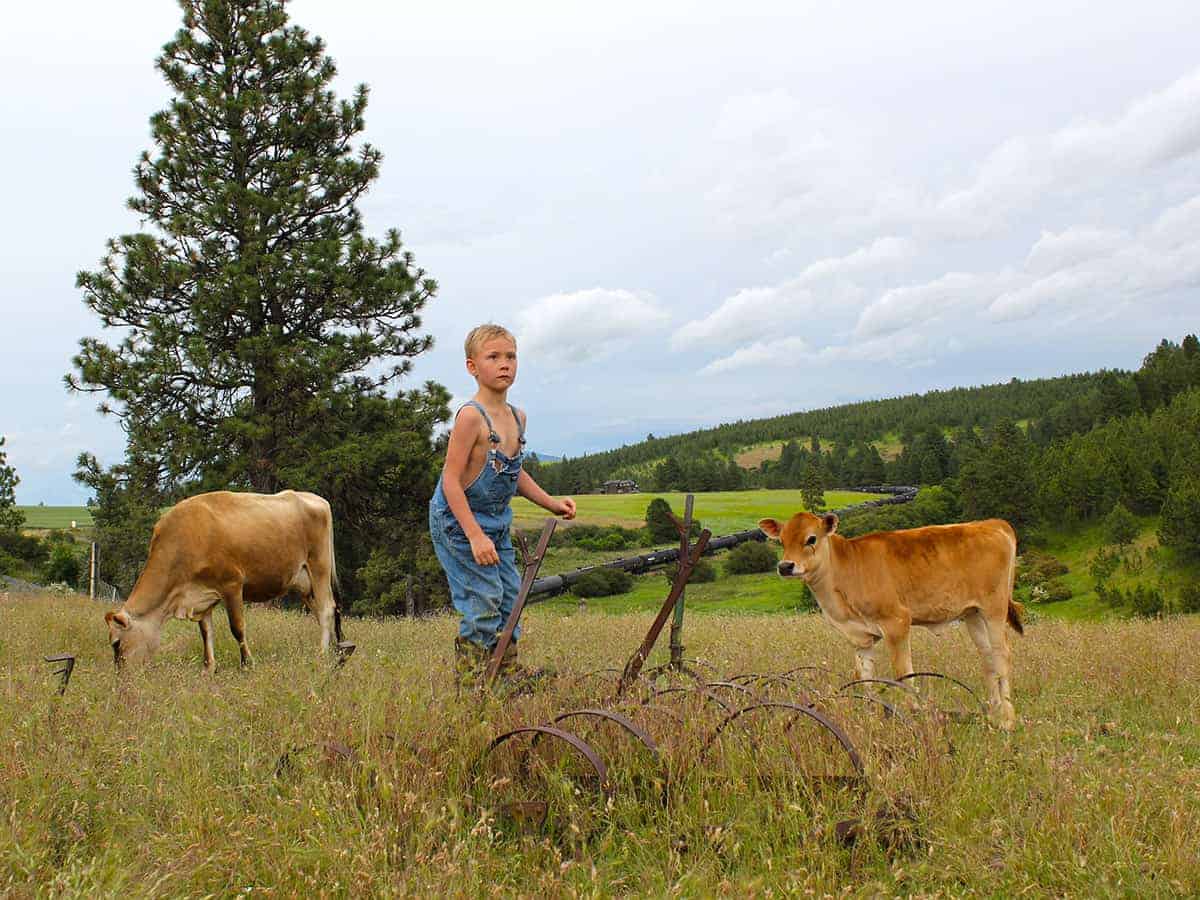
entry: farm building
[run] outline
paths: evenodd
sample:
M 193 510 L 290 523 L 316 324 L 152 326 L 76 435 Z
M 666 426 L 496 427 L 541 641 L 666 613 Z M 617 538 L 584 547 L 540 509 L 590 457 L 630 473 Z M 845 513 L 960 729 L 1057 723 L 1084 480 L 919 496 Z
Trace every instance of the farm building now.
M 638 484 L 634 480 L 615 480 L 605 481 L 602 485 L 601 492 L 605 494 L 632 493 L 636 493 L 640 491 Z

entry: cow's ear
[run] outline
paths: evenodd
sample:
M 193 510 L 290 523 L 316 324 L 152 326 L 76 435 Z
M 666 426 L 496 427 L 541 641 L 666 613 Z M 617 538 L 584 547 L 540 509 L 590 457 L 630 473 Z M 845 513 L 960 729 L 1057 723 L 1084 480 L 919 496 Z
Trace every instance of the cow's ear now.
M 832 513 L 827 513 L 822 519 L 826 534 L 830 535 L 836 532 L 839 520 L 836 514 Z
M 777 520 L 770 518 L 765 518 L 758 521 L 758 526 L 769 538 L 778 540 L 781 532 L 781 527 Z
M 122 629 L 128 629 L 131 625 L 131 621 L 128 613 L 124 610 L 120 610 L 116 612 L 108 611 L 105 615 L 105 622 Z

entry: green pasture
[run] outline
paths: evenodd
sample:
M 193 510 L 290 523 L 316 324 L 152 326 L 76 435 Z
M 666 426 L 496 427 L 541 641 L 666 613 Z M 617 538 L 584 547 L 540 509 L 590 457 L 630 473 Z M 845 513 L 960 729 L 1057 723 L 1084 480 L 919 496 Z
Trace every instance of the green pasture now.
M 696 493 L 694 504 L 694 515 L 717 536 L 756 527 L 758 520 L 765 517 L 788 517 L 804 508 L 800 490 L 759 490 Z M 585 524 L 637 527 L 644 525 L 646 508 L 652 499 L 659 497 L 666 499 L 678 516 L 682 516 L 685 494 L 674 492 L 642 492 L 634 494 L 590 494 L 575 496 L 578 523 Z M 522 498 L 513 500 L 514 522 L 520 528 L 538 528 L 547 515 L 541 508 Z M 850 505 L 881 496 L 856 492 L 829 491 L 825 495 L 825 506 L 831 509 Z
M 315 657 L 316 625 L 309 615 L 252 607 L 246 627 L 256 666 L 242 671 L 222 613 L 216 616 L 217 673 L 202 677 L 196 625 L 171 621 L 152 665 L 116 677 L 102 619 L 105 606 L 74 597 L 0 598 L 0 896 L 144 897 L 659 896 L 1183 897 L 1200 895 L 1200 654 L 1200 620 L 1034 623 L 1013 644 L 1014 733 L 1000 733 L 979 720 L 941 725 L 920 717 L 910 732 L 866 705 L 841 702 L 823 688 L 851 677 L 853 652 L 817 615 L 693 615 L 684 626 L 687 652 L 721 675 L 817 665 L 831 670 L 812 687 L 859 748 L 867 772 L 862 793 L 821 777 L 846 770 L 845 753 L 805 718 L 750 713 L 712 739 L 723 712 L 683 691 L 643 706 L 640 694 L 614 702 L 611 681 L 575 677 L 622 664 L 641 639 L 652 616 L 531 607 L 521 643 L 522 660 L 556 667 L 560 676 L 534 695 L 487 698 L 456 688 L 452 672 L 454 619 L 346 621 L 357 651 L 340 670 Z M 569 725 L 604 756 L 613 790 L 606 801 L 575 756 L 544 740 L 526 765 L 519 753 L 484 757 L 489 741 L 506 730 L 550 720 L 562 710 L 594 706 L 619 710 L 646 729 L 659 746 L 660 758 L 603 723 L 580 720 Z M 912 640 L 916 667 L 946 673 L 984 691 L 979 660 L 961 628 L 937 637 L 917 629 Z M 79 663 L 63 697 L 43 654 L 73 652 Z M 545 824 L 507 813 L 507 803 L 538 799 L 547 804 Z M 836 823 L 854 818 L 868 823 L 853 847 L 838 840 Z M 664 660 L 665 632 L 647 665 Z M 776 698 L 801 697 L 778 685 Z
M 15 507 L 25 515 L 25 522 L 23 527 L 31 529 L 70 529 L 73 519 L 79 528 L 90 527 L 94 524 L 89 509 L 84 506 L 21 506 Z

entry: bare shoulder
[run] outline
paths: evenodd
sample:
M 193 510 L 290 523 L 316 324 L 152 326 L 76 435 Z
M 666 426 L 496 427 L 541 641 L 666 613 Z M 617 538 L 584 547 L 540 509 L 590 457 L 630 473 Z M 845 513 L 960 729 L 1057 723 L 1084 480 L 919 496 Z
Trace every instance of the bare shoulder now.
M 475 406 L 465 405 L 459 409 L 454 420 L 451 435 L 465 441 L 478 442 L 482 437 L 485 425 L 483 416 Z

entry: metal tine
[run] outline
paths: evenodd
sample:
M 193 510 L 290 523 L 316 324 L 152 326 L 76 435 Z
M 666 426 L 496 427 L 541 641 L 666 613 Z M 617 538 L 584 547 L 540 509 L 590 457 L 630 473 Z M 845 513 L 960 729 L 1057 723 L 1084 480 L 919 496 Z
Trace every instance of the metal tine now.
M 64 695 L 70 680 L 76 662 L 74 654 L 60 654 L 56 655 L 43 657 L 46 663 L 55 663 L 60 662 L 64 663 L 63 668 L 54 670 L 52 674 L 60 676 L 60 684 L 58 690 L 60 696 Z
M 518 595 L 507 621 L 493 652 L 484 676 L 484 687 L 490 687 L 494 682 L 499 670 L 500 663 L 511 642 L 513 634 L 522 614 L 529 592 L 545 554 L 556 525 L 556 519 L 547 517 L 533 556 L 529 557 L 518 533 L 518 541 L 521 546 L 524 559 L 524 571 Z

